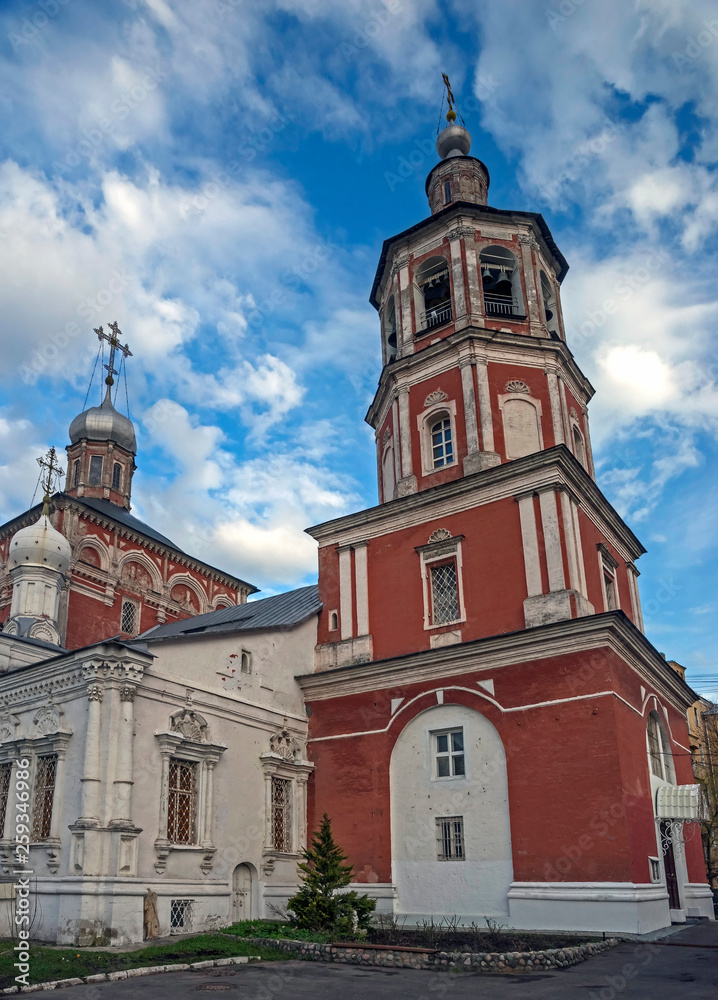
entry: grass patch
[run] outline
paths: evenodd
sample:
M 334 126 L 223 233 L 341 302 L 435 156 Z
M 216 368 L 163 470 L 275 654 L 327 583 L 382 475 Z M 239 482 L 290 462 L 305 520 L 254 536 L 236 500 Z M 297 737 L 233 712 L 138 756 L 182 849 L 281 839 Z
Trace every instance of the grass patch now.
M 232 956 L 259 955 L 265 960 L 286 960 L 286 955 L 280 951 L 229 938 L 220 933 L 211 933 L 176 941 L 170 944 L 150 945 L 140 950 L 129 952 L 91 951 L 79 948 L 58 949 L 32 945 L 30 951 L 30 982 L 35 983 L 150 966 L 192 962 Z M 13 941 L 2 941 L 0 945 L 0 988 L 16 985 L 15 977 Z
M 222 933 L 235 935 L 239 937 L 254 937 L 276 939 L 285 939 L 307 941 L 322 943 L 328 943 L 336 939 L 336 932 L 315 932 L 298 928 L 290 923 L 265 920 L 253 920 L 239 922 L 229 927 L 222 929 Z

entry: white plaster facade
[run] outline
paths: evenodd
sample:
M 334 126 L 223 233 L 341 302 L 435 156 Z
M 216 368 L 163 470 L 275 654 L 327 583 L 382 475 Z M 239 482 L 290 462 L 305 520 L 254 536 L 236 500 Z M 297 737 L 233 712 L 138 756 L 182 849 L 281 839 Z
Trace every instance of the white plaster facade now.
M 30 762 L 31 852 L 35 939 L 63 943 L 129 943 L 143 940 L 143 900 L 149 888 L 157 893 L 160 934 L 170 934 L 173 900 L 191 900 L 181 931 L 209 929 L 243 917 L 273 916 L 272 906 L 283 906 L 297 887 L 296 862 L 306 837 L 306 785 L 312 766 L 306 759 L 306 714 L 295 674 L 310 671 L 316 632 L 316 613 L 289 627 L 230 630 L 152 640 L 135 646 L 111 641 L 82 650 L 48 657 L 49 648 L 1 635 L 0 699 L 6 707 L 0 718 L 0 768 L 25 756 Z M 0 853 L 2 873 L 10 879 L 15 816 L 11 778 Z M 43 807 L 38 776 L 48 768 L 55 770 L 49 824 L 41 829 Z M 273 779 L 280 779 L 284 801 L 280 835 L 274 829 Z M 0 907 L 0 934 L 8 935 L 12 906 Z M 178 774 L 184 774 L 188 788 L 177 792 Z M 23 661 L 11 654 L 22 646 Z

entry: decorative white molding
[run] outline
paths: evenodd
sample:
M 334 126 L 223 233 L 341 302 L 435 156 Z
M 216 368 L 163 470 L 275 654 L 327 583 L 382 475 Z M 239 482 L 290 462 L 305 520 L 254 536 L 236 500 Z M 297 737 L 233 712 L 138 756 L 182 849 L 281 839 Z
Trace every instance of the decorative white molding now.
M 438 403 L 448 399 L 448 394 L 441 389 L 437 389 L 426 397 L 424 401 L 424 407 L 427 408 L 436 403 Z
M 428 544 L 444 541 L 452 538 L 451 532 L 445 528 L 437 528 L 429 537 Z
M 528 385 L 524 382 L 520 380 L 509 380 L 506 384 L 505 391 L 509 393 L 515 392 L 516 393 L 522 393 L 530 395 L 531 391 Z
M 277 755 L 286 761 L 293 762 L 301 756 L 301 746 L 297 740 L 293 737 L 285 725 L 270 737 L 270 749 L 272 753 Z
M 188 708 L 184 708 L 170 716 L 170 731 L 178 733 L 185 739 L 207 743 L 211 742 L 211 737 L 206 720 L 196 712 Z

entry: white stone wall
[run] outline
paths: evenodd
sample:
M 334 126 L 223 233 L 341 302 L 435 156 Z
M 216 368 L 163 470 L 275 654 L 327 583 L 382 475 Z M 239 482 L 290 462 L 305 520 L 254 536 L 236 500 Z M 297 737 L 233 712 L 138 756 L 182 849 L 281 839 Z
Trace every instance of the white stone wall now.
M 495 727 L 482 714 L 460 705 L 438 705 L 414 718 L 400 734 L 391 757 L 392 878 L 396 887 L 396 912 L 414 918 L 446 915 L 481 922 L 485 916 L 501 919 L 508 916 L 508 891 L 513 877 L 505 752 Z M 432 734 L 439 730 L 464 728 L 466 777 L 435 778 Z M 436 817 L 463 815 L 466 858 L 462 861 L 437 861 Z

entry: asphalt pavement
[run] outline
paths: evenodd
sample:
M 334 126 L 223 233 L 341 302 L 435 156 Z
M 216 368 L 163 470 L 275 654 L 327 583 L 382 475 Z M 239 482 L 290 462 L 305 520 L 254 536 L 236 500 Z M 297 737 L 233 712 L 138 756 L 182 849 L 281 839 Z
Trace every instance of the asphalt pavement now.
M 63 989 L 63 1000 L 199 1000 L 200 996 L 223 995 L 229 1000 L 404 1000 L 496 1000 L 519 997 L 523 1000 L 656 1000 L 716 1000 L 718 996 L 718 922 L 691 925 L 671 936 L 655 942 L 635 940 L 623 944 L 570 969 L 534 974 L 480 974 L 361 968 L 343 965 L 296 961 L 263 963 L 172 973 Z

